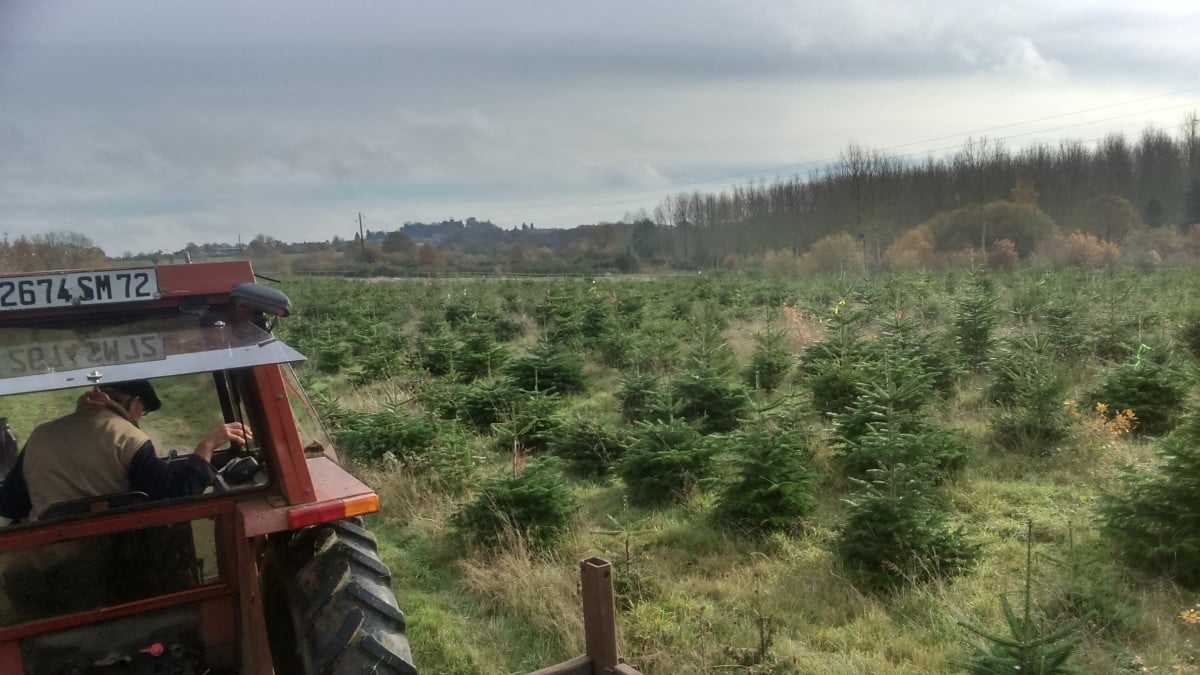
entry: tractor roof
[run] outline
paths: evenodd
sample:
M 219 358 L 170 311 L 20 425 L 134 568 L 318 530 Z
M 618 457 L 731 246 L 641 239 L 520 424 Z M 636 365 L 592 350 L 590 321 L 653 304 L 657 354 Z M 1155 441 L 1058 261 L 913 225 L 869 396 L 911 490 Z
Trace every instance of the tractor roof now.
M 82 270 L 60 270 L 18 275 L 0 275 L 0 325 L 10 325 L 15 322 L 46 321 L 88 321 L 97 314 L 119 314 L 142 313 L 184 306 L 228 304 L 230 294 L 237 285 L 256 281 L 250 263 L 243 260 L 204 263 Z
M 0 276 L 0 395 L 49 390 L 304 360 L 303 356 L 255 324 L 247 314 L 234 311 L 229 301 L 235 285 L 254 281 L 248 261 Z M 3 307 L 5 299 L 18 307 Z

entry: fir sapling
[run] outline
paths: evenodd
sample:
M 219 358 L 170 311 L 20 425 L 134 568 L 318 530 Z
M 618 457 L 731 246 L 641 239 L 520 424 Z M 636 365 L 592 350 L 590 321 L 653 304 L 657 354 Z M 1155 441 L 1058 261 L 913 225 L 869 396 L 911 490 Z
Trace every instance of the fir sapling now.
M 586 384 L 582 361 L 576 352 L 567 347 L 543 338 L 536 347 L 526 356 L 513 359 L 505 366 L 504 371 L 518 387 L 527 391 L 555 392 L 563 395 L 583 392 L 586 388 Z
M 731 455 L 737 478 L 726 486 L 718 499 L 715 515 L 717 519 L 749 532 L 764 533 L 795 529 L 812 513 L 816 506 L 815 491 L 817 475 L 806 439 L 801 434 L 761 420 L 748 428 L 731 433 L 724 440 L 723 449 Z
M 1161 435 L 1174 428 L 1183 409 L 1190 384 L 1170 353 L 1141 346 L 1133 362 L 1114 367 L 1108 372 L 1103 383 L 1088 396 L 1089 407 L 1095 407 L 1095 403 L 1102 403 L 1110 415 L 1128 409 L 1133 411 L 1139 421 L 1134 432 L 1147 435 Z
M 492 376 L 504 364 L 508 357 L 508 349 L 503 345 L 496 342 L 493 329 L 487 324 L 474 319 L 465 322 L 460 329 L 461 340 L 454 355 L 454 363 L 457 376 L 465 381 Z
M 775 329 L 768 329 L 757 333 L 754 337 L 756 345 L 748 365 L 744 371 L 745 380 L 751 388 L 772 391 L 781 385 L 792 366 L 793 358 L 786 346 L 783 331 Z
M 658 504 L 681 499 L 713 476 L 715 469 L 713 458 L 716 449 L 710 444 L 704 443 L 700 432 L 695 425 L 685 420 L 672 418 L 664 421 L 637 423 L 633 441 L 619 465 L 618 471 L 628 487 L 632 500 L 640 503 Z
M 980 270 L 975 270 L 971 275 L 966 289 L 959 297 L 953 322 L 955 340 L 964 361 L 970 368 L 979 368 L 987 362 L 993 341 L 993 333 L 999 322 L 998 302 L 991 278 Z
M 852 479 L 860 488 L 846 500 L 848 515 L 835 542 L 835 550 L 840 560 L 855 577 L 860 586 L 869 590 L 888 590 L 907 584 L 960 573 L 971 565 L 978 553 L 977 547 L 967 541 L 961 529 L 951 530 L 947 524 L 947 516 L 928 492 L 928 468 L 898 464 L 886 469 L 869 469 L 867 480 Z
M 616 397 L 621 404 L 622 417 L 626 422 L 649 421 L 661 419 L 666 409 L 665 396 L 659 387 L 659 379 L 654 373 L 635 371 L 619 381 Z
M 536 547 L 546 548 L 567 531 L 580 507 L 578 502 L 568 487 L 553 458 L 533 462 L 520 475 L 492 477 L 482 484 L 475 499 L 461 506 L 450 518 L 451 528 L 460 541 L 473 546 L 492 547 L 504 542 L 507 536 L 521 536 Z
M 561 426 L 560 412 L 561 400 L 557 394 L 536 392 L 526 392 L 526 394 L 514 402 L 510 408 L 499 411 L 500 420 L 494 423 L 492 427 L 495 433 L 494 444 L 497 450 L 504 452 L 511 451 L 518 455 L 545 452 Z
M 552 434 L 548 447 L 552 453 L 568 462 L 571 473 L 587 478 L 603 478 L 609 474 L 624 455 L 631 441 L 627 429 L 601 420 L 581 416 L 574 416 L 564 421 Z
M 1076 635 L 1082 625 L 1089 617 L 1085 616 L 1062 626 L 1047 625 L 1034 619 L 1033 582 L 1032 523 L 1027 526 L 1026 557 L 1024 573 L 1024 593 L 1021 615 L 1016 614 L 1005 593 L 999 597 L 1008 635 L 994 633 L 964 622 L 959 624 L 987 641 L 984 647 L 976 649 L 972 657 L 965 665 L 966 671 L 974 675 L 1003 675 L 1011 673 L 1038 675 L 1064 675 L 1075 672 L 1066 663 L 1080 642 Z
M 1182 427 L 1157 443 L 1158 468 L 1148 472 L 1129 467 L 1122 475 L 1120 490 L 1105 497 L 1101 504 L 1102 525 L 1101 532 L 1114 542 L 1123 553 L 1128 563 L 1155 573 L 1167 573 L 1182 585 L 1191 589 L 1200 588 L 1200 498 L 1200 417 L 1193 417 Z

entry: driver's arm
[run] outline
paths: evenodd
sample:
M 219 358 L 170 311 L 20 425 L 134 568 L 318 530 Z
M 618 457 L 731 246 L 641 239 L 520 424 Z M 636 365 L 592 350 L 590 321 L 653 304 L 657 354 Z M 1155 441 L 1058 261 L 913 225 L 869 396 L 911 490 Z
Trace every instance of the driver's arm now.
M 132 490 L 144 492 L 153 500 L 176 498 L 202 494 L 214 481 L 215 473 L 207 458 L 196 455 L 190 455 L 184 459 L 168 463 L 159 458 L 151 441 L 146 441 L 134 455 L 127 470 Z
M 158 457 L 152 442 L 146 441 L 134 455 L 128 468 L 128 475 L 133 490 L 145 492 L 153 500 L 199 495 L 214 482 L 215 474 L 210 461 L 216 449 L 229 442 L 245 444 L 254 438 L 248 426 L 238 422 L 224 424 L 203 438 L 197 445 L 193 453 L 185 458 L 168 464 Z

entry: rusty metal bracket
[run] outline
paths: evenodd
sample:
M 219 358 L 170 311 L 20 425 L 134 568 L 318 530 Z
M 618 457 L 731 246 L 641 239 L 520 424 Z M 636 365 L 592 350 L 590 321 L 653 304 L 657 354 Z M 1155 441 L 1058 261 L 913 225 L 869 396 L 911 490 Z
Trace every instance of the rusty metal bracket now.
M 537 670 L 528 675 L 642 675 L 639 671 L 623 663 L 618 654 L 612 570 L 612 564 L 600 558 L 594 557 L 580 561 L 581 594 L 583 607 L 586 655 Z

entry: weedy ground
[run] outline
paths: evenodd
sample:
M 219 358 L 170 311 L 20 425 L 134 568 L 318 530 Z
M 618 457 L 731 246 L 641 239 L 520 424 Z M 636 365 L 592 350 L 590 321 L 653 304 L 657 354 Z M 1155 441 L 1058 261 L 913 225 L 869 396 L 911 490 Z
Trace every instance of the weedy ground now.
M 633 504 L 620 477 L 570 478 L 567 489 L 582 505 L 569 530 L 541 549 L 513 530 L 483 551 L 461 544 L 449 521 L 488 476 L 512 475 L 540 457 L 494 448 L 494 428 L 472 426 L 435 410 L 430 392 L 474 386 L 453 369 L 436 376 L 426 368 L 430 334 L 461 336 L 472 320 L 502 326 L 495 340 L 517 358 L 548 337 L 582 358 L 587 389 L 562 398 L 557 416 L 583 415 L 624 427 L 616 394 L 630 372 L 652 372 L 669 381 L 682 371 L 701 324 L 718 311 L 737 366 L 727 376 L 736 381 L 754 352 L 754 335 L 770 326 L 783 330 L 792 360 L 825 337 L 830 318 L 850 309 L 862 311 L 861 335 L 879 340 L 879 318 L 913 316 L 927 336 L 950 350 L 956 305 L 969 283 L 964 272 L 904 277 L 787 279 L 701 275 L 655 281 L 591 280 L 392 282 L 292 279 L 283 284 L 299 309 L 279 332 L 312 359 L 299 370 L 337 438 L 361 415 L 389 405 L 407 420 L 439 417 L 454 443 L 423 437 L 423 445 L 377 456 L 349 456 L 358 473 L 381 493 L 384 511 L 370 520 L 407 617 L 414 658 L 426 673 L 511 673 L 528 671 L 581 654 L 584 641 L 577 586 L 579 559 L 600 555 L 616 565 L 621 653 L 646 673 L 956 673 L 981 641 L 963 623 L 1001 632 L 1000 593 L 1016 599 L 1023 591 L 1027 524 L 1032 523 L 1036 616 L 1048 626 L 1085 616 L 1070 664 L 1082 673 L 1200 672 L 1200 598 L 1168 579 L 1128 567 L 1100 532 L 1096 504 L 1105 491 L 1118 490 L 1121 466 L 1154 467 L 1156 439 L 1139 436 L 1086 401 L 1108 370 L 1154 353 L 1171 353 L 1191 390 L 1196 364 L 1178 337 L 1200 292 L 1200 279 L 1187 270 L 1143 274 L 1130 270 L 1028 270 L 994 275 L 998 341 L 1020 333 L 1067 331 L 1079 352 L 1059 359 L 1069 378 L 1069 434 L 1056 443 L 999 444 L 993 432 L 994 406 L 986 392 L 996 373 L 987 366 L 961 372 L 949 392 L 931 406 L 928 417 L 968 441 L 971 459 L 945 483 L 942 500 L 950 518 L 981 551 L 967 573 L 878 592 L 862 591 L 833 551 L 850 488 L 833 461 L 833 423 L 813 411 L 805 384 L 792 368 L 778 391 L 747 390 L 755 408 L 788 409 L 809 435 L 819 476 L 814 513 L 783 531 L 752 535 L 712 518 L 721 483 L 729 479 L 729 458 L 719 458 L 719 473 L 663 507 Z M 1038 313 L 1058 302 L 1073 310 L 1068 323 Z

